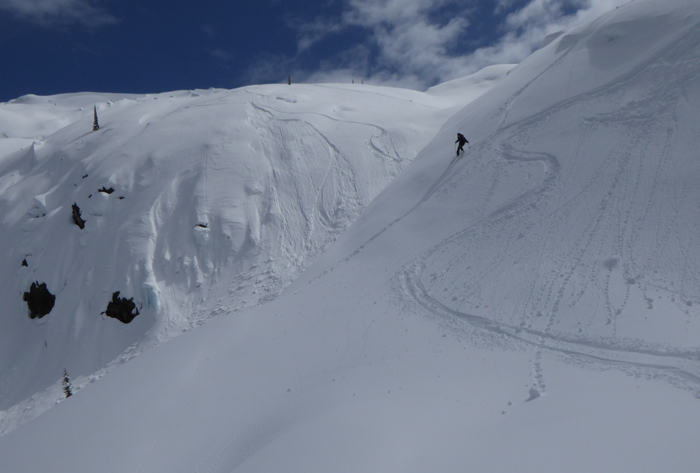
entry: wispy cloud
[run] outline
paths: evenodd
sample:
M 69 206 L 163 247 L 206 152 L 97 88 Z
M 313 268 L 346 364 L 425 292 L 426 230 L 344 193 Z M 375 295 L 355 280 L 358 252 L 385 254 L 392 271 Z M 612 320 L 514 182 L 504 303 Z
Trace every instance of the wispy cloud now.
M 603 13 L 630 0 L 531 0 L 524 5 L 514 0 L 495 1 L 490 11 L 484 11 L 482 2 L 474 0 L 345 0 L 345 7 L 342 13 L 334 18 L 317 18 L 307 22 L 293 22 L 297 33 L 297 58 L 275 58 L 276 66 L 283 66 L 301 81 L 348 81 L 352 78 L 364 78 L 366 82 L 423 89 L 440 82 L 470 74 L 488 65 L 520 62 L 538 48 L 546 35 Z M 345 47 L 315 63 L 313 67 L 303 66 L 317 44 L 334 40 L 339 34 L 361 31 L 359 42 Z M 489 27 L 496 32 L 490 44 L 478 45 L 474 41 L 472 29 L 478 19 L 491 21 Z M 249 78 L 260 77 L 272 71 L 262 58 L 248 73 Z
M 41 26 L 47 26 L 81 24 L 88 27 L 96 27 L 116 23 L 117 19 L 102 8 L 93 0 L 0 0 L 0 10 L 8 12 L 22 19 Z
M 224 49 L 220 48 L 216 48 L 209 51 L 209 54 L 216 59 L 223 63 L 228 63 L 233 59 L 233 55 L 229 52 Z
M 201 29 L 208 37 L 212 39 L 216 37 L 217 36 L 217 32 L 215 28 L 209 25 L 203 25 Z
M 463 57 L 464 65 L 468 70 L 475 70 L 488 65 L 502 63 L 518 63 L 540 47 L 544 38 L 548 35 L 570 27 L 576 24 L 596 18 L 613 9 L 630 1 L 629 0 L 532 0 L 522 8 L 509 13 L 502 28 L 503 33 L 495 43 L 475 50 Z
M 306 50 L 329 35 L 340 32 L 344 29 L 344 25 L 339 21 L 331 19 L 329 22 L 327 18 L 318 18 L 310 22 L 304 22 L 298 23 L 290 20 L 287 23 L 290 28 L 296 29 L 298 38 L 297 45 L 299 51 L 304 51 Z

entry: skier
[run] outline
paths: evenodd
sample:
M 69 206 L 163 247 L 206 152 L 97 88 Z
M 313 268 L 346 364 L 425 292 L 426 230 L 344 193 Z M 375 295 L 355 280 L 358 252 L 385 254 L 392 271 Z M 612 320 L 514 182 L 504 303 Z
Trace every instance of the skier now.
M 469 143 L 467 139 L 460 133 L 457 134 L 457 139 L 454 143 L 459 143 L 459 145 L 457 149 L 457 154 L 455 155 L 459 156 L 461 150 L 463 153 L 463 148 L 464 144 L 468 144 Z

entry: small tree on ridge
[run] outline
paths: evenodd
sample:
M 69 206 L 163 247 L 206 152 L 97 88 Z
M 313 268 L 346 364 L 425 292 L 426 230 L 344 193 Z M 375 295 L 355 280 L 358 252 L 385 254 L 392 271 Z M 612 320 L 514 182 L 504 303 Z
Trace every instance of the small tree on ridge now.
M 66 369 L 64 367 L 62 388 L 66 399 L 67 398 L 71 396 L 72 396 L 72 388 L 68 374 Z
M 94 114 L 93 131 L 97 131 L 100 129 L 98 121 L 97 111 L 96 110 L 96 106 L 94 106 Z

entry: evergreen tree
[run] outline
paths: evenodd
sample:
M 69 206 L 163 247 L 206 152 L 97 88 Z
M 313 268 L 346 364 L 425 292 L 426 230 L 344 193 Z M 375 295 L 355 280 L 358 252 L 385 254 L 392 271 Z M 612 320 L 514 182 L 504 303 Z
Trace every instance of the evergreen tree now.
M 68 374 L 66 369 L 64 369 L 62 386 L 64 394 L 66 398 L 72 396 L 72 388 Z
M 94 116 L 93 131 L 98 131 L 100 127 L 99 128 L 98 118 L 96 110 L 96 105 L 94 108 Z

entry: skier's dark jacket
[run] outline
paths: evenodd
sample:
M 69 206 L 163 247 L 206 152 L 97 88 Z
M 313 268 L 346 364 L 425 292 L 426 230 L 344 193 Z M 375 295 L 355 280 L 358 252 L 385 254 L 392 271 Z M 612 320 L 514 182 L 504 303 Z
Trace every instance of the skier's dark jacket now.
M 460 133 L 457 134 L 458 138 L 455 142 L 460 144 L 460 146 L 462 146 L 466 143 L 468 143 L 468 140 Z

